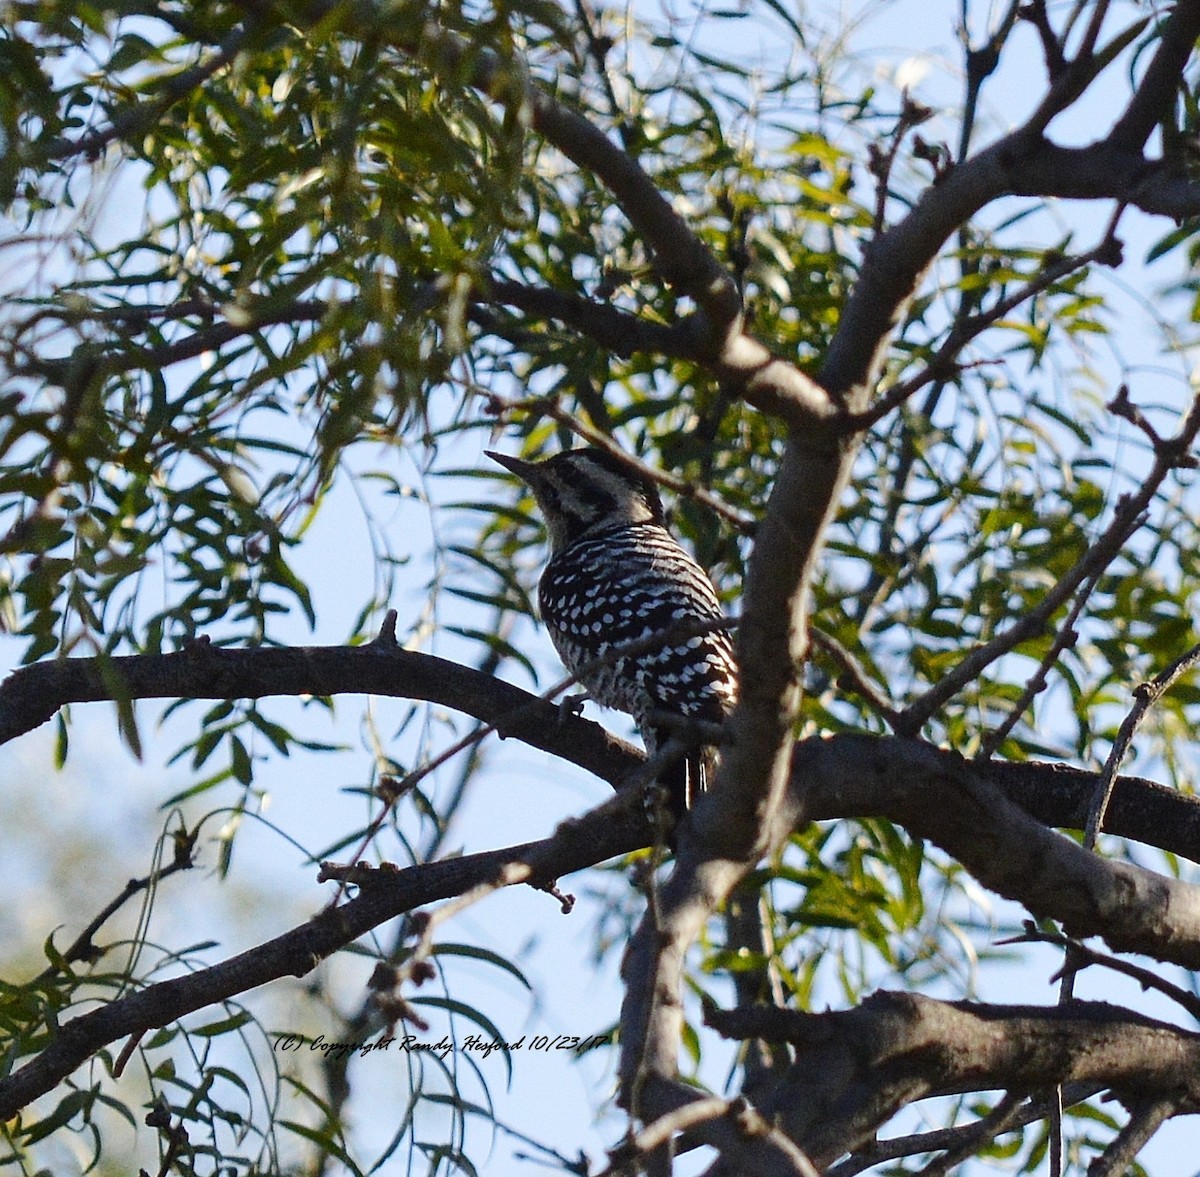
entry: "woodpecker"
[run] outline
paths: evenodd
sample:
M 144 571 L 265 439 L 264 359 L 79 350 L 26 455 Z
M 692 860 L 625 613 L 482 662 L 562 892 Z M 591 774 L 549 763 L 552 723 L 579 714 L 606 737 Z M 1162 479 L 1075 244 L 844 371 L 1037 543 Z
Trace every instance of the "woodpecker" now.
M 667 531 L 663 506 L 655 484 L 613 454 L 593 447 L 565 451 L 538 463 L 496 453 L 487 454 L 529 485 L 543 516 L 552 550 L 538 586 L 539 609 L 561 661 L 599 705 L 631 714 L 651 756 L 674 734 L 669 716 L 720 724 L 734 707 L 738 690 L 737 666 L 718 599 L 707 574 Z M 668 789 L 672 816 L 678 821 L 709 783 L 715 760 L 711 749 L 692 752 L 659 780 Z M 698 635 L 675 637 L 596 667 L 589 664 L 615 647 L 707 621 L 714 627 Z

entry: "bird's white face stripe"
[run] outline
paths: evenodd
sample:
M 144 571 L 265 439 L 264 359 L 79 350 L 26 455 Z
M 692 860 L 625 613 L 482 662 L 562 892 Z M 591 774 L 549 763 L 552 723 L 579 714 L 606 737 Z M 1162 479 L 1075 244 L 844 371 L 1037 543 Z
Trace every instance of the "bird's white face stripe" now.
M 539 501 L 550 538 L 552 551 L 556 552 L 591 531 L 654 521 L 655 514 L 641 487 L 584 454 L 567 461 L 539 464 L 537 482 L 531 480 L 531 487 Z

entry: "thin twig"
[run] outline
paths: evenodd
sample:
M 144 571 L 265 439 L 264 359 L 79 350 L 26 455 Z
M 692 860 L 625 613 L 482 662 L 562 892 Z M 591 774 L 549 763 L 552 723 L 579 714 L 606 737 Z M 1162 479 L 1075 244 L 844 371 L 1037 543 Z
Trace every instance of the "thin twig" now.
M 933 1131 L 875 1141 L 829 1169 L 826 1177 L 855 1177 L 859 1173 L 887 1161 L 946 1149 L 955 1150 L 961 1145 L 973 1146 L 982 1123 L 989 1121 L 1000 1112 L 1010 1097 L 1006 1096 L 984 1120 Z M 1047 1117 L 1050 1105 L 1045 1098 L 1021 1103 L 1011 1122 L 1006 1127 L 994 1130 L 989 1134 L 992 1139 L 1006 1131 L 1017 1129 Z M 1075 1083 L 1064 1088 L 1067 1106 L 1073 1106 L 1105 1089 L 1102 1085 Z
M 1076 626 L 1079 617 L 1099 582 L 1102 570 L 1098 570 L 1085 583 L 1076 595 L 1070 611 L 1056 634 L 1054 641 L 1003 722 L 985 738 L 975 758 L 978 762 L 990 760 L 1037 697 L 1047 687 L 1051 670 L 1064 650 L 1075 645 L 1079 636 Z
M 998 941 L 998 945 L 1026 943 L 1044 943 L 1054 945 L 1069 951 L 1078 959 L 1077 969 L 1093 965 L 1106 968 L 1135 980 L 1145 990 L 1152 990 L 1161 993 L 1188 1011 L 1196 1020 L 1200 1022 L 1200 997 L 1168 982 L 1150 970 L 1115 957 L 1099 952 L 1064 934 L 1040 930 L 1032 921 L 1027 921 L 1025 931 L 1020 935 Z
M 1110 524 L 1096 541 L 1045 595 L 1039 604 L 990 641 L 970 653 L 952 670 L 901 713 L 899 734 L 915 735 L 934 713 L 968 683 L 975 681 L 983 670 L 1022 642 L 1042 632 L 1052 616 L 1086 579 L 1105 569 L 1122 551 L 1127 540 L 1141 525 L 1144 512 L 1169 472 L 1194 461 L 1188 452 L 1200 431 L 1200 395 L 1196 396 L 1178 433 L 1156 449 L 1153 466 L 1135 494 L 1122 496 Z
M 1043 292 L 1073 273 L 1093 263 L 1112 266 L 1120 262 L 1121 245 L 1116 235 L 1117 225 L 1126 206 L 1121 204 L 1111 218 L 1103 239 L 1091 249 L 1081 254 L 1064 257 L 1041 268 L 1035 277 L 1008 296 L 999 300 L 986 311 L 972 316 L 957 324 L 922 370 L 908 379 L 894 386 L 869 409 L 845 418 L 847 432 L 869 429 L 931 382 L 948 377 L 960 366 L 956 358 L 965 346 L 1025 302 Z
M 60 955 L 64 964 L 91 959 L 96 951 L 92 938 L 112 916 L 134 896 L 155 887 L 172 875 L 194 867 L 193 855 L 197 830 L 189 832 L 182 828 L 171 836 L 174 846 L 174 858 L 171 863 L 140 878 L 130 879 L 120 893 L 99 912 Z M 37 981 L 49 980 L 63 971 L 59 966 L 51 964 L 38 976 Z
M 1104 766 L 1089 810 L 1084 843 L 1090 848 L 1095 846 L 1111 796 L 1119 766 L 1127 753 L 1138 727 L 1152 706 L 1184 675 L 1200 661 L 1200 643 L 1184 654 L 1148 683 L 1139 684 L 1134 690 L 1135 702 L 1122 724 Z
M 834 660 L 853 688 L 887 724 L 892 730 L 896 729 L 901 714 L 890 698 L 870 677 L 866 670 L 850 651 L 831 635 L 814 626 L 810 628 L 810 637 L 815 646 Z
M 967 1130 L 962 1133 L 962 1137 L 943 1153 L 917 1172 L 914 1177 L 944 1177 L 952 1168 L 974 1156 L 980 1147 L 990 1142 L 1000 1135 L 1016 1127 L 1020 1120 L 1025 1097 L 1017 1093 L 1007 1092 L 987 1116 L 971 1124 L 962 1126 Z
M 1145 1102 L 1133 1108 L 1131 1118 L 1105 1150 L 1088 1168 L 1088 1177 L 1117 1177 L 1126 1173 L 1134 1163 L 1138 1155 L 1161 1126 L 1177 1112 L 1177 1105 L 1173 1100 L 1160 1099 Z

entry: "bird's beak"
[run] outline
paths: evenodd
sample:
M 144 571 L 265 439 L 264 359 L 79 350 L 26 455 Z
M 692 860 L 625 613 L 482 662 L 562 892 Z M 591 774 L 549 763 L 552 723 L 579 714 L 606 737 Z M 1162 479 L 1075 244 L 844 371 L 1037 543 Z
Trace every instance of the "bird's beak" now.
M 536 464 L 519 458 L 491 451 L 485 451 L 486 456 L 503 466 L 529 485 L 534 485 L 536 477 Z

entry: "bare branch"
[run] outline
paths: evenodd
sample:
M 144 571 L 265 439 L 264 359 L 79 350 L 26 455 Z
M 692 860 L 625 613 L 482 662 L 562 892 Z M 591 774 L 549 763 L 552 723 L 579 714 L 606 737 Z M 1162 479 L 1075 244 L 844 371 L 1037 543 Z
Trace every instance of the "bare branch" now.
M 732 1038 L 764 1037 L 791 1042 L 799 1052 L 797 1065 L 764 1107 L 821 1167 L 870 1140 L 880 1125 L 913 1100 L 994 1089 L 1039 1090 L 1053 1083 L 1102 1084 L 1135 1105 L 1158 1096 L 1170 1102 L 1164 1116 L 1200 1108 L 1200 1083 L 1195 1077 L 1200 1059 L 1200 1035 L 1099 1002 L 1072 1002 L 1065 1006 L 990 1005 L 971 1002 L 941 1002 L 918 995 L 879 991 L 853 1010 L 812 1014 L 793 1010 L 745 1009 L 709 1013 L 710 1025 Z
M 286 976 L 303 977 L 326 957 L 393 917 L 438 900 L 464 895 L 477 886 L 494 884 L 506 877 L 547 881 L 645 846 L 652 838 L 636 796 L 616 797 L 587 816 L 561 825 L 552 837 L 524 845 L 400 869 L 378 869 L 360 874 L 361 893 L 356 898 L 320 913 L 306 923 L 219 964 L 152 985 L 62 1024 L 48 1046 L 35 1058 L 0 1081 L 0 1116 L 6 1119 L 55 1086 L 94 1053 L 117 1040 L 168 1024 L 188 1014 Z
M 1075 972 L 1092 965 L 1109 969 L 1137 981 L 1143 990 L 1152 990 L 1163 994 L 1178 1004 L 1200 1023 L 1200 996 L 1168 982 L 1150 970 L 1094 950 L 1075 939 L 1056 933 L 1041 930 L 1030 920 L 1023 934 L 1000 942 L 1002 944 L 1029 943 L 1047 943 L 1063 948 L 1068 954 L 1068 964 L 1063 966 Z
M 1057 919 L 1072 936 L 1099 936 L 1115 951 L 1138 953 L 1193 969 L 1200 967 L 1200 888 L 1123 862 L 1106 861 L 1030 817 L 988 782 L 984 771 L 955 756 L 912 741 L 844 737 L 835 741 L 809 740 L 797 746 L 794 761 L 794 792 L 808 801 L 807 817 L 825 817 L 831 804 L 841 815 L 884 816 L 945 850 L 989 890 L 1022 903 L 1034 916 Z
M 1149 683 L 1141 684 L 1135 689 L 1135 704 L 1123 721 L 1105 764 L 1088 815 L 1085 840 L 1087 846 L 1094 847 L 1103 822 L 1117 771 L 1129 748 L 1138 727 L 1152 706 L 1183 676 L 1192 670 L 1200 660 L 1200 644 L 1182 655 Z
M 130 699 L 169 698 L 213 699 L 308 695 L 367 694 L 440 702 L 493 725 L 502 736 L 512 736 L 584 766 L 614 784 L 637 763 L 635 750 L 589 721 L 563 714 L 554 703 L 539 700 L 519 688 L 455 663 L 378 641 L 361 647 L 321 647 L 225 649 L 197 640 L 178 653 L 99 659 L 64 659 L 37 663 L 17 670 L 0 685 L 0 744 L 45 723 L 64 703 L 112 700 L 115 686 Z
M 888 725 L 892 730 L 896 729 L 900 714 L 890 698 L 871 678 L 866 670 L 848 649 L 830 635 L 814 626 L 810 632 L 812 644 L 825 653 L 837 664 L 852 690 L 865 700 L 869 705 Z
M 939 184 L 928 189 L 907 217 L 871 244 L 866 253 L 859 282 L 846 308 L 818 378 L 837 400 L 850 394 L 849 411 L 863 412 L 884 345 L 924 271 L 948 237 L 987 203 L 1003 194 L 1122 199 L 1146 211 L 1184 217 L 1200 209 L 1200 186 L 1142 158 L 1140 148 L 1161 110 L 1163 88 L 1176 85 L 1183 63 L 1200 33 L 1200 5 L 1176 5 L 1165 24 L 1159 51 L 1131 104 L 1107 141 L 1084 148 L 1062 148 L 1048 142 L 1041 133 L 1049 114 L 1063 108 L 1061 100 L 1104 65 L 1104 56 L 1081 59 L 1076 78 L 1070 65 L 1051 82 L 1049 105 L 1025 124 L 954 169 Z M 1105 5 L 1097 5 L 1083 48 L 1093 46 Z
M 1128 1172 L 1135 1162 L 1138 1155 L 1161 1126 L 1179 1111 L 1178 1099 L 1173 1096 L 1167 1098 L 1147 1100 L 1135 1105 L 1130 1120 L 1106 1149 L 1088 1168 L 1088 1177 L 1117 1177 Z
M 1007 1093 L 987 1116 L 979 1120 L 945 1129 L 872 1142 L 829 1170 L 829 1177 L 850 1177 L 885 1160 L 943 1150 L 942 1154 L 917 1172 L 916 1177 L 943 1177 L 952 1168 L 973 1156 L 979 1148 L 1024 1122 L 1032 1110 L 1019 1095 Z

